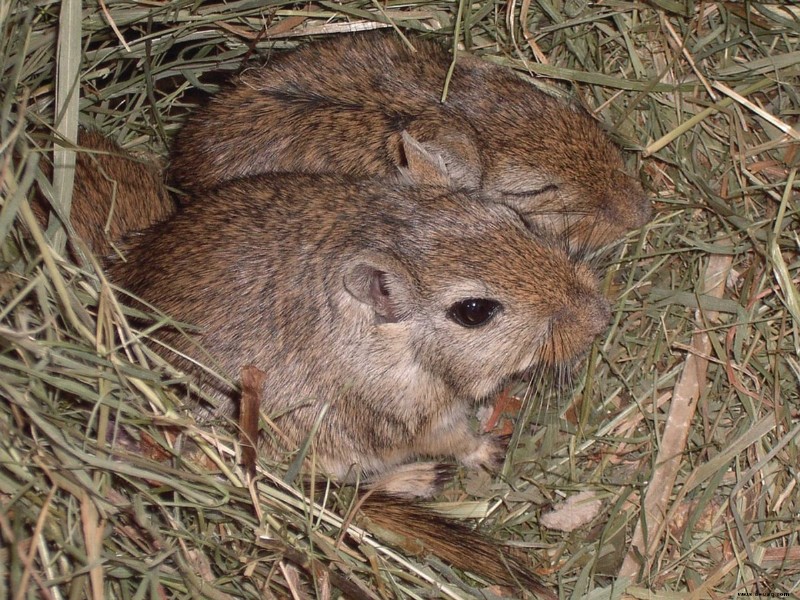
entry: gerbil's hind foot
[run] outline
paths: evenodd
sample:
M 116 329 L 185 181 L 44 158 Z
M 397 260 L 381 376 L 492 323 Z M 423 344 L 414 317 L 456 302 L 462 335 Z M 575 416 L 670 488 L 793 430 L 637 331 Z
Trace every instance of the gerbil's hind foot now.
M 557 595 L 552 591 L 526 566 L 524 557 L 490 537 L 459 522 L 453 521 L 419 504 L 375 493 L 366 498 L 360 509 L 361 516 L 356 519 L 358 525 L 389 541 L 392 545 L 404 549 L 407 553 L 419 556 L 432 554 L 462 571 L 474 574 L 493 583 L 513 588 L 521 593 L 513 595 L 520 598 L 534 597 L 543 600 L 557 600 Z
M 510 436 L 504 435 L 486 434 L 481 437 L 480 443 L 475 450 L 463 456 L 459 456 L 459 461 L 468 468 L 473 469 L 483 468 L 492 473 L 499 471 L 502 466 L 505 459 L 510 440 Z
M 410 500 L 422 498 L 429 498 L 441 492 L 445 484 L 452 479 L 455 470 L 453 466 L 438 463 L 426 462 L 404 464 L 384 473 L 375 479 L 368 481 L 367 486 L 372 492 L 383 494 L 396 498 Z

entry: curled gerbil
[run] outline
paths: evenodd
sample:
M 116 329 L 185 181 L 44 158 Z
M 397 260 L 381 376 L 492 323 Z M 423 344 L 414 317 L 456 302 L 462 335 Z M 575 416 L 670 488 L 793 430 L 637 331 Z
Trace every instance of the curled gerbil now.
M 178 320 L 197 328 L 194 337 L 166 327 L 156 332 L 160 350 L 193 376 L 218 403 L 214 408 L 197 405 L 198 414 L 227 416 L 235 412 L 239 392 L 210 375 L 199 365 L 206 362 L 234 381 L 246 365 L 257 367 L 259 408 L 280 431 L 264 434 L 260 452 L 295 452 L 311 438 L 310 458 L 339 480 L 369 479 L 374 494 L 360 508 L 366 523 L 410 536 L 449 563 L 507 585 L 519 585 L 543 598 L 555 598 L 519 559 L 485 536 L 458 527 L 406 501 L 436 492 L 447 469 L 438 463 L 414 460 L 453 456 L 469 467 L 497 467 L 505 450 L 501 438 L 475 433 L 467 422 L 475 404 L 492 395 L 510 378 L 533 369 L 574 364 L 608 322 L 608 307 L 589 268 L 566 254 L 561 243 L 542 232 L 533 236 L 514 210 L 474 194 L 436 187 L 326 175 L 282 174 L 241 179 L 200 195 L 172 217 L 131 235 L 120 246 L 122 257 L 108 257 L 109 279 Z M 104 180 L 84 171 L 98 164 L 80 161 L 76 174 L 85 201 L 109 193 Z M 159 194 L 161 189 L 141 190 L 142 177 L 120 178 L 116 194 Z M 100 166 L 119 157 L 109 153 L 96 155 Z
M 467 420 L 475 404 L 495 393 L 509 379 L 533 368 L 572 364 L 606 325 L 609 310 L 588 267 L 571 259 L 556 241 L 531 235 L 514 210 L 445 188 L 353 181 L 337 176 L 285 174 L 238 180 L 196 199 L 171 219 L 135 236 L 123 248 L 125 259 L 109 264 L 110 279 L 178 320 L 198 327 L 197 349 L 179 332 L 163 331 L 157 337 L 181 354 L 200 360 L 206 357 L 233 380 L 248 363 L 267 374 L 261 391 L 262 407 L 294 451 L 313 432 L 314 457 L 327 472 L 341 479 L 382 476 L 397 467 L 412 468 L 419 488 L 405 490 L 406 495 L 429 495 L 438 480 L 436 466 L 403 466 L 419 458 L 453 456 L 468 466 L 494 466 L 502 459 L 503 448 L 498 439 L 473 433 Z M 220 399 L 216 414 L 233 413 L 236 394 L 207 377 L 189 361 L 181 363 L 197 374 L 205 388 Z
M 457 188 L 481 189 L 489 199 L 511 206 L 536 227 L 567 234 L 573 255 L 611 243 L 648 220 L 651 207 L 638 181 L 625 172 L 620 152 L 595 119 L 576 104 L 544 93 L 510 70 L 461 52 L 450 82 L 446 102 L 440 102 L 452 56 L 439 43 L 412 36 L 411 46 L 392 33 L 374 32 L 345 35 L 312 43 L 276 57 L 264 66 L 247 69 L 191 116 L 176 137 L 171 160 L 171 175 L 178 186 L 193 194 L 233 178 L 268 172 L 338 173 L 360 177 L 394 177 L 399 171 L 416 183 L 441 183 L 443 178 Z

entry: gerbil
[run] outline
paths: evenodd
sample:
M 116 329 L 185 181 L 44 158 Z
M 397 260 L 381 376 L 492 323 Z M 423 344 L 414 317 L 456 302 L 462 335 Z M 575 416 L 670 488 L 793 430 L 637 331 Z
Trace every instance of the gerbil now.
M 567 256 L 560 243 L 532 235 L 513 210 L 454 190 L 365 180 L 352 181 L 336 176 L 276 174 L 235 181 L 195 199 L 171 219 L 133 237 L 124 248 L 125 261 L 115 260 L 108 266 L 111 280 L 180 321 L 196 327 L 200 350 L 180 332 L 159 332 L 158 338 L 182 354 L 212 364 L 235 381 L 244 365 L 253 364 L 267 375 L 262 390 L 262 410 L 274 420 L 292 451 L 314 431 L 314 456 L 327 473 L 344 480 L 356 474 L 379 476 L 420 457 L 454 456 L 467 466 L 492 466 L 502 458 L 503 448 L 496 438 L 473 433 L 467 420 L 473 404 L 494 394 L 509 378 L 532 369 L 571 365 L 606 325 L 610 311 L 589 268 Z M 232 413 L 235 403 L 233 394 L 205 376 L 191 361 L 177 363 L 196 373 L 205 388 L 220 400 L 219 415 Z M 433 483 L 418 482 L 420 495 L 431 493 Z
M 176 206 L 165 185 L 163 171 L 154 161 L 136 157 L 96 131 L 82 130 L 79 134 L 74 183 L 69 219 L 75 232 L 86 242 L 90 250 L 101 258 L 113 252 L 112 246 L 130 232 L 141 230 L 167 218 L 174 213 Z M 46 222 L 49 207 L 41 195 L 32 206 L 41 223 Z
M 395 34 L 373 32 L 345 35 L 313 43 L 272 59 L 266 66 L 248 69 L 187 119 L 172 148 L 171 175 L 178 186 L 190 192 L 211 188 L 223 181 L 258 173 L 282 171 L 349 174 L 359 177 L 392 177 L 401 169 L 416 183 L 437 183 L 437 172 L 450 180 L 455 187 L 484 190 L 488 197 L 513 207 L 526 219 L 557 233 L 566 231 L 574 251 L 590 250 L 616 240 L 648 220 L 651 207 L 637 180 L 625 173 L 620 152 L 590 115 L 573 103 L 547 95 L 507 69 L 460 53 L 444 105 L 440 101 L 451 56 L 440 44 L 413 36 L 414 51 Z
M 391 495 L 372 494 L 360 508 L 361 519 L 396 536 L 411 536 L 417 545 L 455 566 L 504 585 L 519 586 L 540 598 L 556 599 L 513 553 L 477 532 L 450 522 L 397 498 L 432 494 L 440 482 L 438 464 L 406 462 L 418 457 L 453 455 L 469 466 L 494 466 L 502 459 L 503 441 L 471 432 L 467 419 L 473 403 L 491 395 L 507 378 L 532 368 L 568 365 L 579 357 L 608 320 L 608 307 L 587 267 L 567 257 L 558 242 L 533 236 L 510 208 L 446 189 L 343 179 L 339 177 L 284 174 L 238 181 L 199 198 L 174 217 L 130 238 L 123 248 L 126 262 L 113 257 L 109 264 L 110 278 L 179 320 L 201 328 L 197 337 L 209 355 L 177 332 L 161 332 L 162 341 L 191 359 L 177 362 L 196 374 L 202 386 L 220 400 L 219 414 L 231 413 L 236 395 L 204 374 L 191 360 L 208 360 L 236 381 L 244 365 L 254 364 L 267 375 L 261 392 L 262 408 L 281 430 L 292 451 L 314 432 L 312 454 L 329 473 L 344 479 L 360 474 L 372 476 L 373 488 Z

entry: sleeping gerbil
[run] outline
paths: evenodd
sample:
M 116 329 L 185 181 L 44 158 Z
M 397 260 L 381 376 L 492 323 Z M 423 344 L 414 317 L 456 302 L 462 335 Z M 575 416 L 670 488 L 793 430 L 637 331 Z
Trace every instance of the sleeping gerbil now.
M 442 183 L 442 177 L 457 188 L 481 189 L 489 199 L 511 206 L 528 221 L 557 233 L 567 232 L 573 254 L 611 243 L 648 220 L 651 207 L 638 181 L 625 172 L 621 154 L 595 119 L 576 104 L 545 94 L 510 70 L 461 52 L 444 103 L 440 101 L 452 55 L 438 43 L 412 36 L 413 49 L 393 33 L 372 32 L 337 36 L 274 57 L 265 66 L 247 69 L 189 118 L 174 142 L 170 174 L 178 186 L 191 193 L 211 188 L 226 180 L 264 172 L 338 173 L 359 177 L 393 177 L 400 171 L 416 183 Z

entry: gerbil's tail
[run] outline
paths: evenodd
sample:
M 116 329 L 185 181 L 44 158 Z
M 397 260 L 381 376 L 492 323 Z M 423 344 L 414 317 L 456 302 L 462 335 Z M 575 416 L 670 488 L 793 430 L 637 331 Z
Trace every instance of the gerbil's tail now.
M 450 520 L 415 502 L 373 492 L 360 505 L 360 515 L 357 519 L 359 525 L 412 555 L 432 554 L 442 559 L 458 569 L 476 574 L 496 584 L 527 591 L 535 597 L 544 600 L 557 600 L 557 595 L 549 589 L 525 566 L 523 562 L 495 540 L 460 523 Z
M 123 149 L 100 133 L 93 131 L 81 131 L 79 135 L 72 200 L 69 219 L 75 232 L 88 244 L 90 250 L 100 258 L 112 253 L 113 245 L 129 234 L 143 230 L 158 222 L 165 220 L 175 212 L 176 206 L 164 183 L 163 170 L 156 161 L 137 157 Z M 35 210 L 41 221 L 45 220 L 48 211 L 46 201 L 40 198 Z

